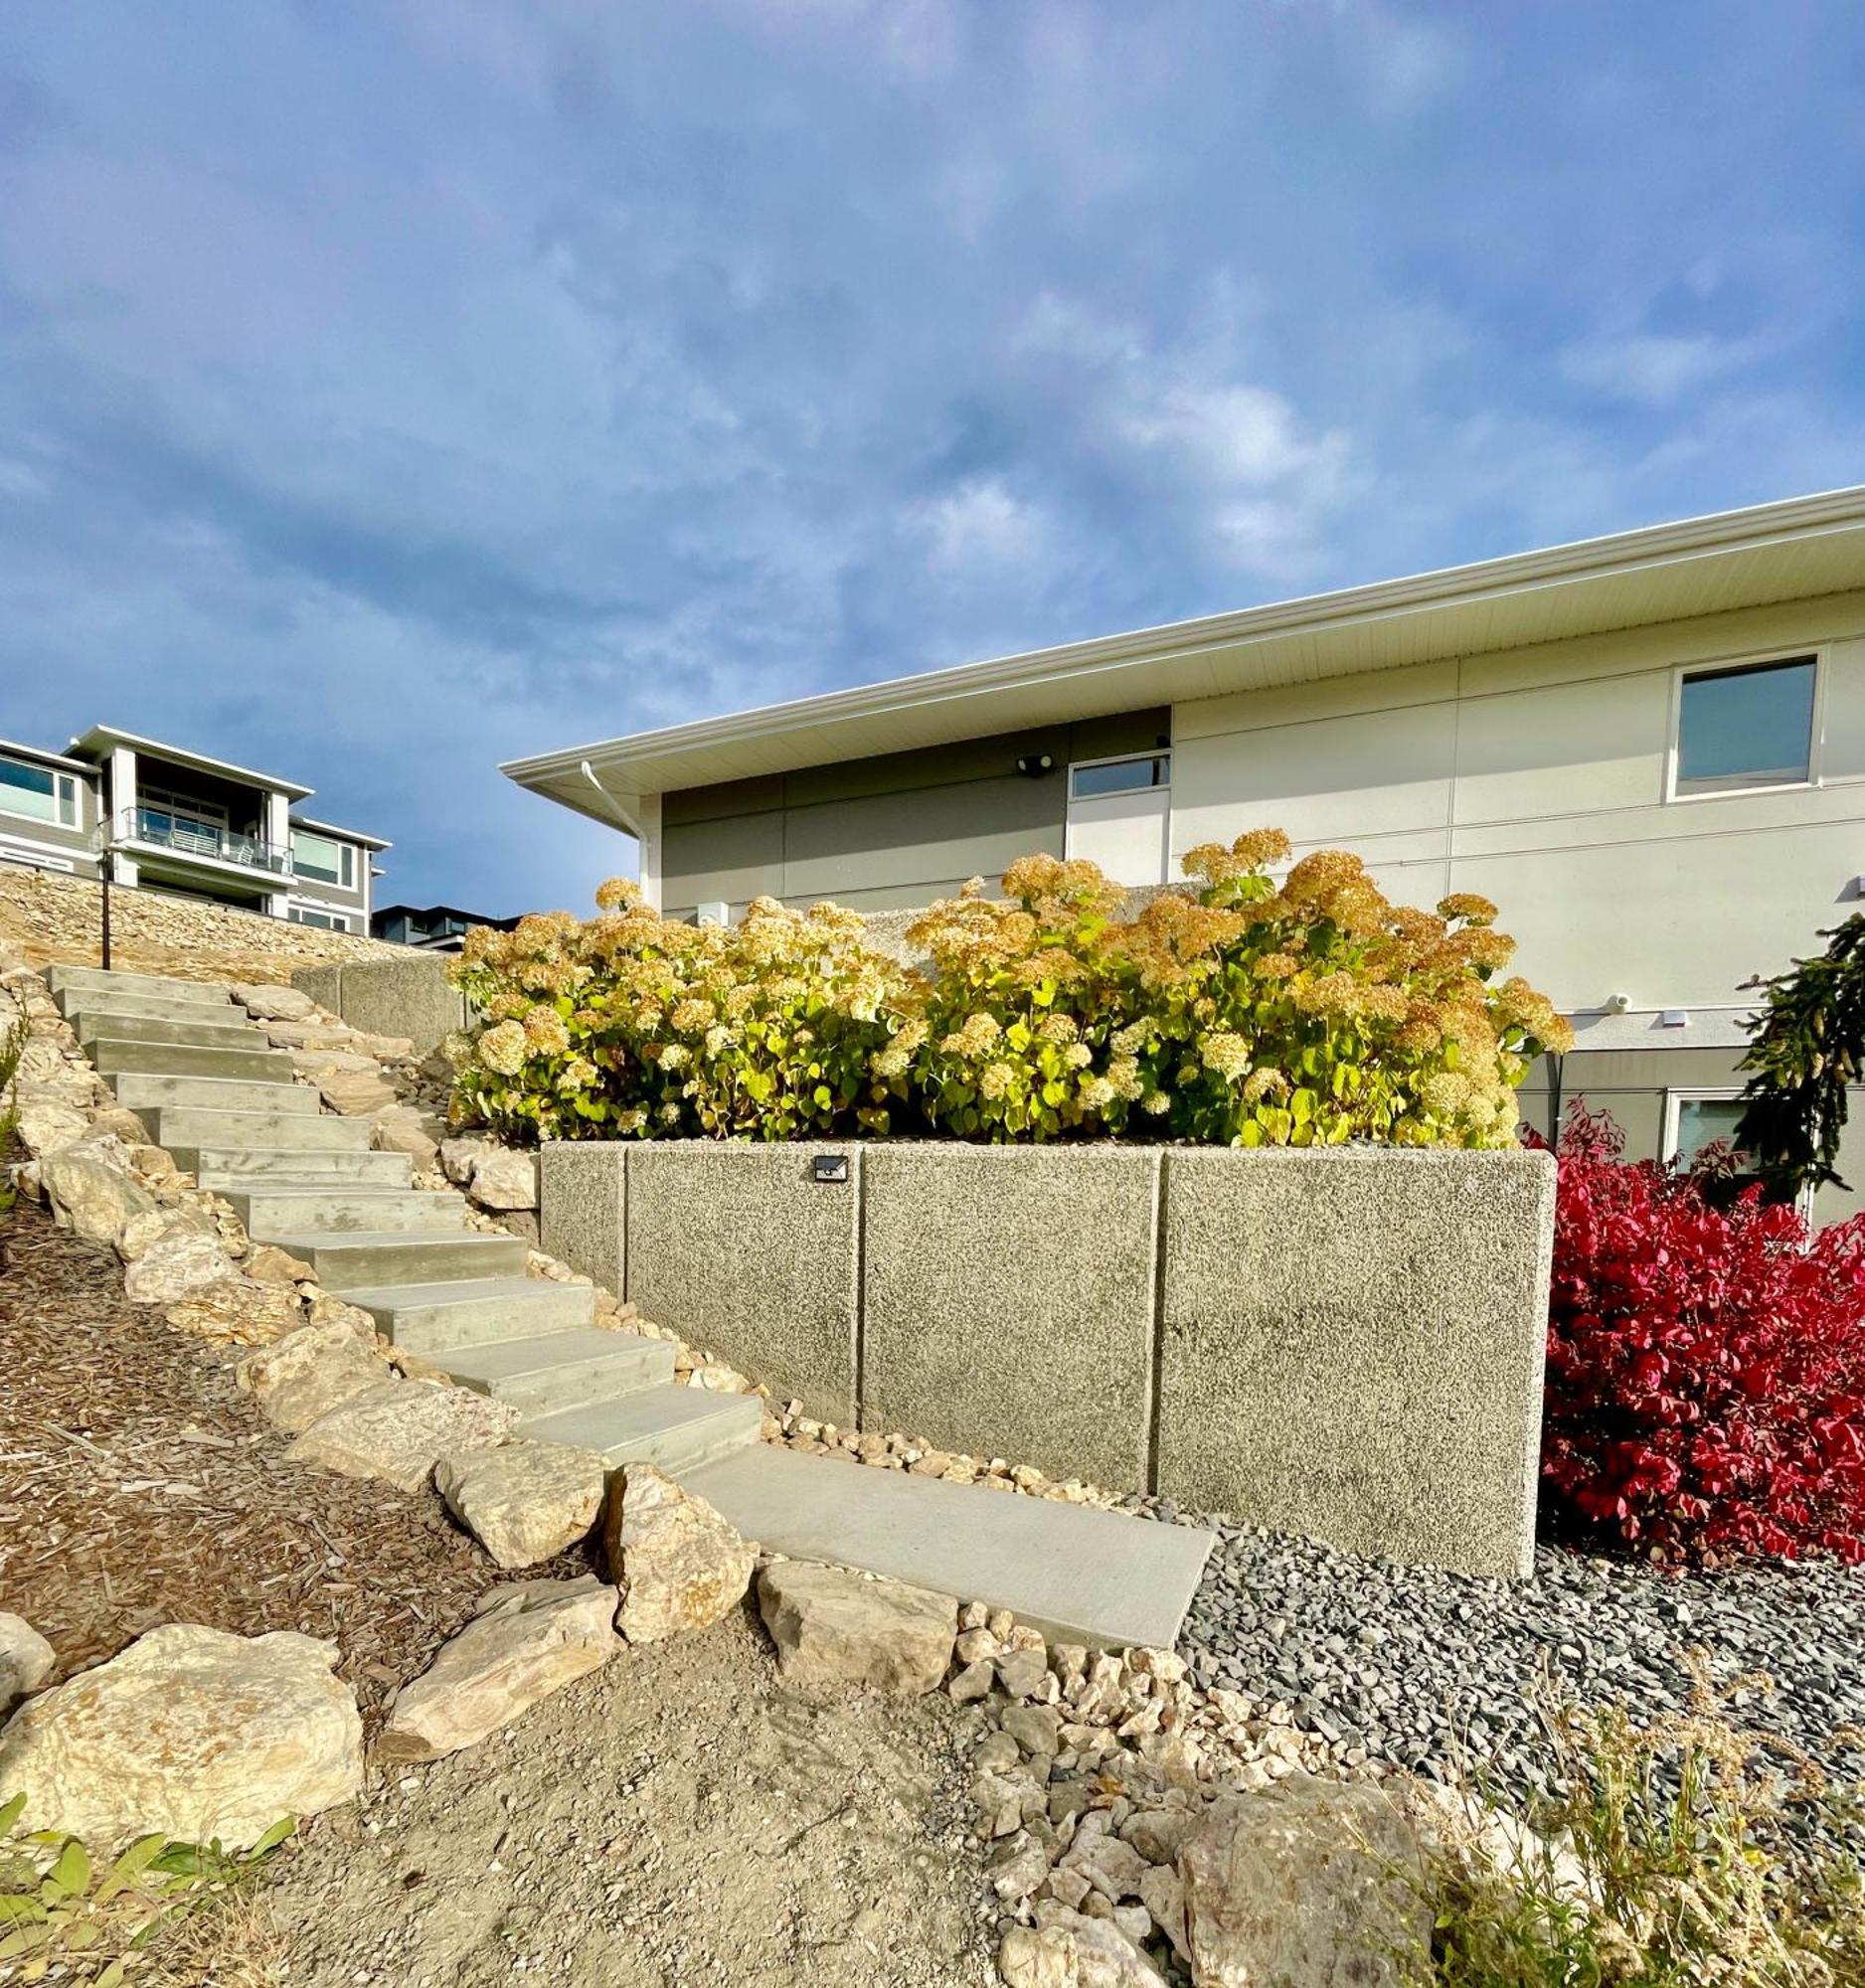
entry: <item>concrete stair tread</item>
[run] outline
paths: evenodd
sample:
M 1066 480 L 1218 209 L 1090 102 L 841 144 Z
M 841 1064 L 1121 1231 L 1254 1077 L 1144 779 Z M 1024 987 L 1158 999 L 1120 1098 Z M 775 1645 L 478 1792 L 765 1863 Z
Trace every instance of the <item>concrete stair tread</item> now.
M 507 1236 L 492 1236 L 480 1231 L 467 1231 L 455 1236 L 446 1235 L 436 1236 L 401 1231 L 301 1231 L 273 1239 L 286 1247 L 327 1248 L 333 1245 L 345 1248 L 427 1246 L 439 1242 L 484 1252 L 510 1253 L 514 1245 L 521 1253 L 526 1247 L 519 1238 Z
M 227 1148 L 172 1146 L 178 1165 L 186 1165 L 203 1187 L 254 1191 L 272 1184 L 329 1190 L 351 1186 L 410 1188 L 413 1165 L 408 1155 L 361 1150 L 273 1147 L 237 1150 Z
M 549 1371 L 606 1361 L 631 1361 L 646 1366 L 664 1366 L 668 1373 L 654 1377 L 659 1381 L 671 1376 L 673 1348 L 665 1342 L 592 1326 L 522 1337 L 486 1341 L 449 1350 L 437 1362 L 458 1378 L 491 1385 Z
M 368 1151 L 371 1131 L 367 1120 L 319 1113 L 221 1110 L 190 1105 L 162 1105 L 143 1107 L 142 1115 L 154 1119 L 153 1136 L 166 1148 L 279 1148 Z
M 1055 1639 L 1107 1647 L 1173 1647 L 1215 1539 L 1207 1531 L 887 1470 L 762 1443 L 681 1475 L 682 1485 L 711 1502 L 742 1534 L 784 1556 L 850 1567 L 1008 1610 Z
M 355 1288 L 347 1294 L 349 1301 L 365 1308 L 414 1309 L 435 1304 L 519 1301 L 539 1293 L 582 1289 L 588 1292 L 589 1286 L 567 1285 L 519 1274 L 515 1275 Z
M 136 1110 L 164 1104 L 177 1108 L 282 1111 L 296 1115 L 318 1116 L 321 1101 L 314 1087 L 290 1081 L 145 1073 L 117 1073 L 104 1078 L 119 1101 Z
M 226 1020 L 153 1018 L 76 1007 L 66 1016 L 84 1046 L 98 1040 L 135 1041 L 161 1046 L 271 1050 L 270 1040 L 244 1020 L 235 1020 L 230 1011 Z
M 128 1020 L 175 1021 L 215 1026 L 251 1026 L 246 1011 L 227 1000 L 170 999 L 158 996 L 73 989 L 55 997 L 55 1005 L 76 1028 L 81 1020 L 95 1021 L 108 1017 Z
M 251 1077 L 265 1080 L 292 1080 L 295 1067 L 288 1056 L 262 1048 L 226 1048 L 140 1041 L 100 1036 L 83 1045 L 94 1068 L 103 1076 L 124 1073 L 198 1077 Z
M 346 1297 L 351 1288 L 466 1280 L 489 1274 L 516 1275 L 524 1270 L 528 1250 L 521 1239 L 466 1230 L 419 1229 L 387 1230 L 267 1228 L 261 1238 L 310 1263 L 320 1283 Z
M 207 1003 L 226 1004 L 230 998 L 226 983 L 186 980 L 173 977 L 135 973 L 123 970 L 55 965 L 47 969 L 47 983 L 56 995 L 68 989 L 96 989 L 127 994 L 145 994 L 170 999 L 198 999 Z
M 529 1418 L 518 1425 L 522 1435 L 599 1451 L 612 1463 L 653 1461 L 673 1474 L 699 1470 L 716 1457 L 757 1441 L 763 1418 L 763 1403 L 758 1397 L 724 1394 L 669 1383 L 650 1386 L 609 1401 L 589 1404 Z

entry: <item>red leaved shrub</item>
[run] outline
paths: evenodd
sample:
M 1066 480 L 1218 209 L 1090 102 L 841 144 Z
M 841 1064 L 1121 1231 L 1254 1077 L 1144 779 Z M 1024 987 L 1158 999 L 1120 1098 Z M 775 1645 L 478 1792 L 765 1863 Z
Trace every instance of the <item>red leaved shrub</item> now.
M 1712 1176 L 1621 1160 L 1622 1138 L 1611 1120 L 1575 1109 L 1561 1137 L 1542 1456 L 1543 1526 L 1556 1536 L 1593 1549 L 1626 1548 L 1672 1562 L 1826 1551 L 1859 1563 L 1865 1552 L 1865 1215 L 1812 1236 L 1794 1207 L 1764 1202 L 1755 1187 L 1719 1208 L 1706 1191 Z

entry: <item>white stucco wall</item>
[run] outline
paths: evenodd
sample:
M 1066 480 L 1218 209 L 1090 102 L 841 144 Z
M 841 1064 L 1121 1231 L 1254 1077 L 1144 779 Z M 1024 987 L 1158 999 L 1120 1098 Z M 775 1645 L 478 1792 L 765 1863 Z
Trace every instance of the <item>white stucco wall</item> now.
M 1394 899 L 1428 905 L 1451 890 L 1479 891 L 1502 907 L 1501 925 L 1520 941 L 1517 967 L 1566 1009 L 1592 1008 L 1622 991 L 1640 1008 L 1730 1004 L 1743 980 L 1818 947 L 1817 932 L 1857 909 L 1854 879 L 1865 870 L 1865 591 L 1404 670 L 1179 704 L 1174 711 L 1172 874 L 1184 850 L 1265 823 L 1284 827 L 1301 850 L 1338 844 L 1359 852 Z M 1808 653 L 1820 654 L 1813 782 L 1804 788 L 1666 800 L 1677 668 Z

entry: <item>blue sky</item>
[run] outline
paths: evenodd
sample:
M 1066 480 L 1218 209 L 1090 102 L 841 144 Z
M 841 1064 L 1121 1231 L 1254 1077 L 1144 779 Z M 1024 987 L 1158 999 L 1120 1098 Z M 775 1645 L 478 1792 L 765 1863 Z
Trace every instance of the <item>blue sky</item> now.
M 503 782 L 499 758 L 866 680 L 1865 479 L 1864 12 L 1850 0 L 1417 5 L 1391 0 L 1149 0 L 1149 5 L 940 0 L 10 0 L 0 16 L 0 735 L 54 744 L 102 720 L 314 782 L 318 814 L 391 836 L 389 894 L 494 911 L 584 904 L 632 846 Z

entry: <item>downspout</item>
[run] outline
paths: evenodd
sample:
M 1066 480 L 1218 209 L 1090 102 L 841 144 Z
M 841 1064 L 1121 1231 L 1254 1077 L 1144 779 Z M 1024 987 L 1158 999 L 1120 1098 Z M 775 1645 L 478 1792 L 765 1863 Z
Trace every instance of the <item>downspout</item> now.
M 639 866 L 641 884 L 649 902 L 657 910 L 660 902 L 657 875 L 654 882 L 649 881 L 649 831 L 646 824 L 630 821 L 618 802 L 602 785 L 588 757 L 580 760 L 580 771 L 600 797 L 612 821 L 637 840 L 640 853 Z

